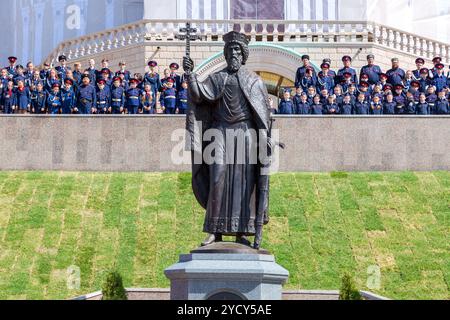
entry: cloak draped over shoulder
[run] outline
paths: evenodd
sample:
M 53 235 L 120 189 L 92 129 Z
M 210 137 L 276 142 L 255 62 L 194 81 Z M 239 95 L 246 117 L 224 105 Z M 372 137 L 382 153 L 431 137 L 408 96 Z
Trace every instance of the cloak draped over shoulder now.
M 198 81 L 195 74 L 191 76 L 189 86 L 189 106 L 187 119 L 188 145 L 192 154 L 192 182 L 194 194 L 202 207 L 207 211 L 204 228 L 204 232 L 231 235 L 241 234 L 250 235 L 255 235 L 255 219 L 258 214 L 267 216 L 268 206 L 268 176 L 261 174 L 262 168 L 267 167 L 267 162 L 258 158 L 258 162 L 251 164 L 247 155 L 256 145 L 256 150 L 263 144 L 269 147 L 270 108 L 267 90 L 261 78 L 254 73 L 243 67 L 235 75 L 231 74 L 225 69 L 211 75 L 203 82 Z M 223 133 L 229 129 L 246 131 L 250 129 L 255 129 L 258 136 L 256 140 L 246 136 L 244 150 L 240 150 L 246 159 L 244 164 L 206 164 L 203 159 L 203 152 L 210 142 L 203 142 L 203 133 L 211 127 Z M 226 150 L 225 143 L 215 142 L 220 144 L 220 149 L 226 153 L 231 150 Z

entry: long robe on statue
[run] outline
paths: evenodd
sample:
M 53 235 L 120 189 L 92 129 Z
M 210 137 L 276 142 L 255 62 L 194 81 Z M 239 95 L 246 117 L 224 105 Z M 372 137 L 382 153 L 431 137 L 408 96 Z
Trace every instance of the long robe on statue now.
M 267 90 L 260 77 L 242 67 L 237 73 L 231 73 L 226 69 L 211 75 L 203 82 L 197 81 L 196 76 L 192 76 L 190 85 L 198 85 L 198 90 L 189 90 L 190 102 L 187 121 L 193 160 L 193 190 L 198 201 L 206 211 L 204 232 L 212 234 L 220 234 L 233 236 L 239 234 L 250 236 L 255 235 L 256 218 L 259 213 L 267 217 L 268 203 L 268 177 L 264 170 L 269 164 L 260 155 L 259 149 L 262 144 L 269 148 L 268 134 L 270 123 L 270 108 Z M 205 142 L 202 135 L 209 129 L 215 129 L 215 138 Z M 203 155 L 211 151 L 215 161 L 207 164 Z

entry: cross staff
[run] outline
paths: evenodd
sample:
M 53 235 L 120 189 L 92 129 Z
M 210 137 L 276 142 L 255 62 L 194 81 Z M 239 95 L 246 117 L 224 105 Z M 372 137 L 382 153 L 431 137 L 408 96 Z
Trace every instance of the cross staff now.
M 196 36 L 197 30 L 196 28 L 191 28 L 191 23 L 187 22 L 185 27 L 180 29 L 180 33 L 176 38 L 180 40 L 186 40 L 186 57 L 190 58 L 191 45 L 191 41 L 195 41 L 201 38 L 197 34 Z M 188 75 L 189 76 L 191 72 L 190 71 L 185 73 Z

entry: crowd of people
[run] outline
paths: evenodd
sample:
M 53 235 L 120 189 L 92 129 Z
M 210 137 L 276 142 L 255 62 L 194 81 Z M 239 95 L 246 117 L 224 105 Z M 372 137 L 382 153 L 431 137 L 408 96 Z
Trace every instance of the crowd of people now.
M 102 114 L 154 114 L 158 113 L 173 114 L 185 114 L 187 107 L 187 89 L 188 83 L 177 72 L 179 65 L 173 62 L 164 72 L 163 78 L 155 71 L 158 65 L 156 61 L 148 61 L 149 71 L 143 75 L 138 73 L 133 75 L 127 70 L 125 61 L 121 61 L 117 72 L 110 71 L 108 59 L 103 59 L 101 69 L 96 69 L 95 62 L 92 58 L 87 69 L 83 70 L 78 62 L 74 64 L 73 69 L 68 66 L 66 56 L 62 55 L 58 57 L 59 65 L 53 68 L 46 62 L 41 71 L 30 62 L 24 67 L 17 63 L 17 58 L 13 56 L 8 58 L 10 66 L 1 69 L 0 80 L 0 104 L 1 112 L 8 114 Z
M 53 68 L 47 62 L 40 71 L 29 61 L 25 67 L 17 63 L 17 58 L 12 56 L 8 58 L 9 66 L 0 70 L 0 111 L 7 114 L 143 114 L 186 114 L 188 102 L 187 88 L 188 84 L 183 75 L 177 73 L 180 67 L 178 63 L 173 62 L 161 77 L 156 70 L 158 65 L 156 61 L 148 61 L 149 71 L 144 74 L 137 73 L 133 75 L 127 70 L 125 61 L 120 61 L 118 71 L 114 72 L 110 69 L 108 59 L 102 59 L 101 68 L 96 69 L 96 62 L 92 58 L 84 71 L 80 63 L 75 63 L 72 68 L 68 66 L 67 56 L 62 55 L 58 57 L 59 65 Z M 397 58 L 392 58 L 392 68 L 384 73 L 380 67 L 376 65 L 374 55 L 370 54 L 367 58 L 368 64 L 361 68 L 359 75 L 351 65 L 353 59 L 349 56 L 342 57 L 343 67 L 337 72 L 330 69 L 331 59 L 324 59 L 320 67 L 322 71 L 316 72 L 307 54 L 302 57 L 303 65 L 296 71 L 295 94 L 292 88 L 286 88 L 278 106 L 272 108 L 273 113 L 288 115 L 321 115 L 325 114 L 358 115 L 391 115 L 395 114 L 410 115 L 450 114 L 450 71 L 446 72 L 440 56 L 433 59 L 434 66 L 430 69 L 425 67 L 425 60 L 421 58 L 416 59 L 416 70 L 403 71 Z
M 368 64 L 361 68 L 359 76 L 351 64 L 353 59 L 349 56 L 342 57 L 343 67 L 337 73 L 330 69 L 331 59 L 324 59 L 320 67 L 321 71 L 317 73 L 310 63 L 310 58 L 307 54 L 302 57 L 304 65 L 297 70 L 295 84 L 295 94 L 290 87 L 284 90 L 284 95 L 277 108 L 273 108 L 273 113 L 291 115 L 295 114 L 304 115 L 355 115 L 443 115 L 450 114 L 449 102 L 450 98 L 450 70 L 446 75 L 445 67 L 440 56 L 433 59 L 434 66 L 430 69 L 425 67 L 425 60 L 421 58 L 416 59 L 416 70 L 404 71 L 400 66 L 398 57 L 392 59 L 392 68 L 384 73 L 380 67 L 376 65 L 374 55 L 370 53 L 367 57 Z

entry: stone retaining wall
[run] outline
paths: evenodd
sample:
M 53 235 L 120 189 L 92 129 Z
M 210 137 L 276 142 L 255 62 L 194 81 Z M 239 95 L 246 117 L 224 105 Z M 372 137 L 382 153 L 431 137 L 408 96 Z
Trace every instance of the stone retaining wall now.
M 0 116 L 0 170 L 54 170 L 77 171 L 145 171 L 150 172 L 173 171 L 190 171 L 189 153 L 182 154 L 182 140 L 185 119 L 181 116 L 168 117 L 164 116 L 63 116 L 59 117 L 43 116 Z M 279 171 L 288 172 L 357 171 L 450 170 L 450 117 L 405 117 L 399 116 L 373 117 L 282 117 L 277 117 L 274 127 L 279 131 L 279 140 L 286 144 L 287 148 L 279 154 Z M 175 158 L 181 161 L 180 165 L 173 162 Z

